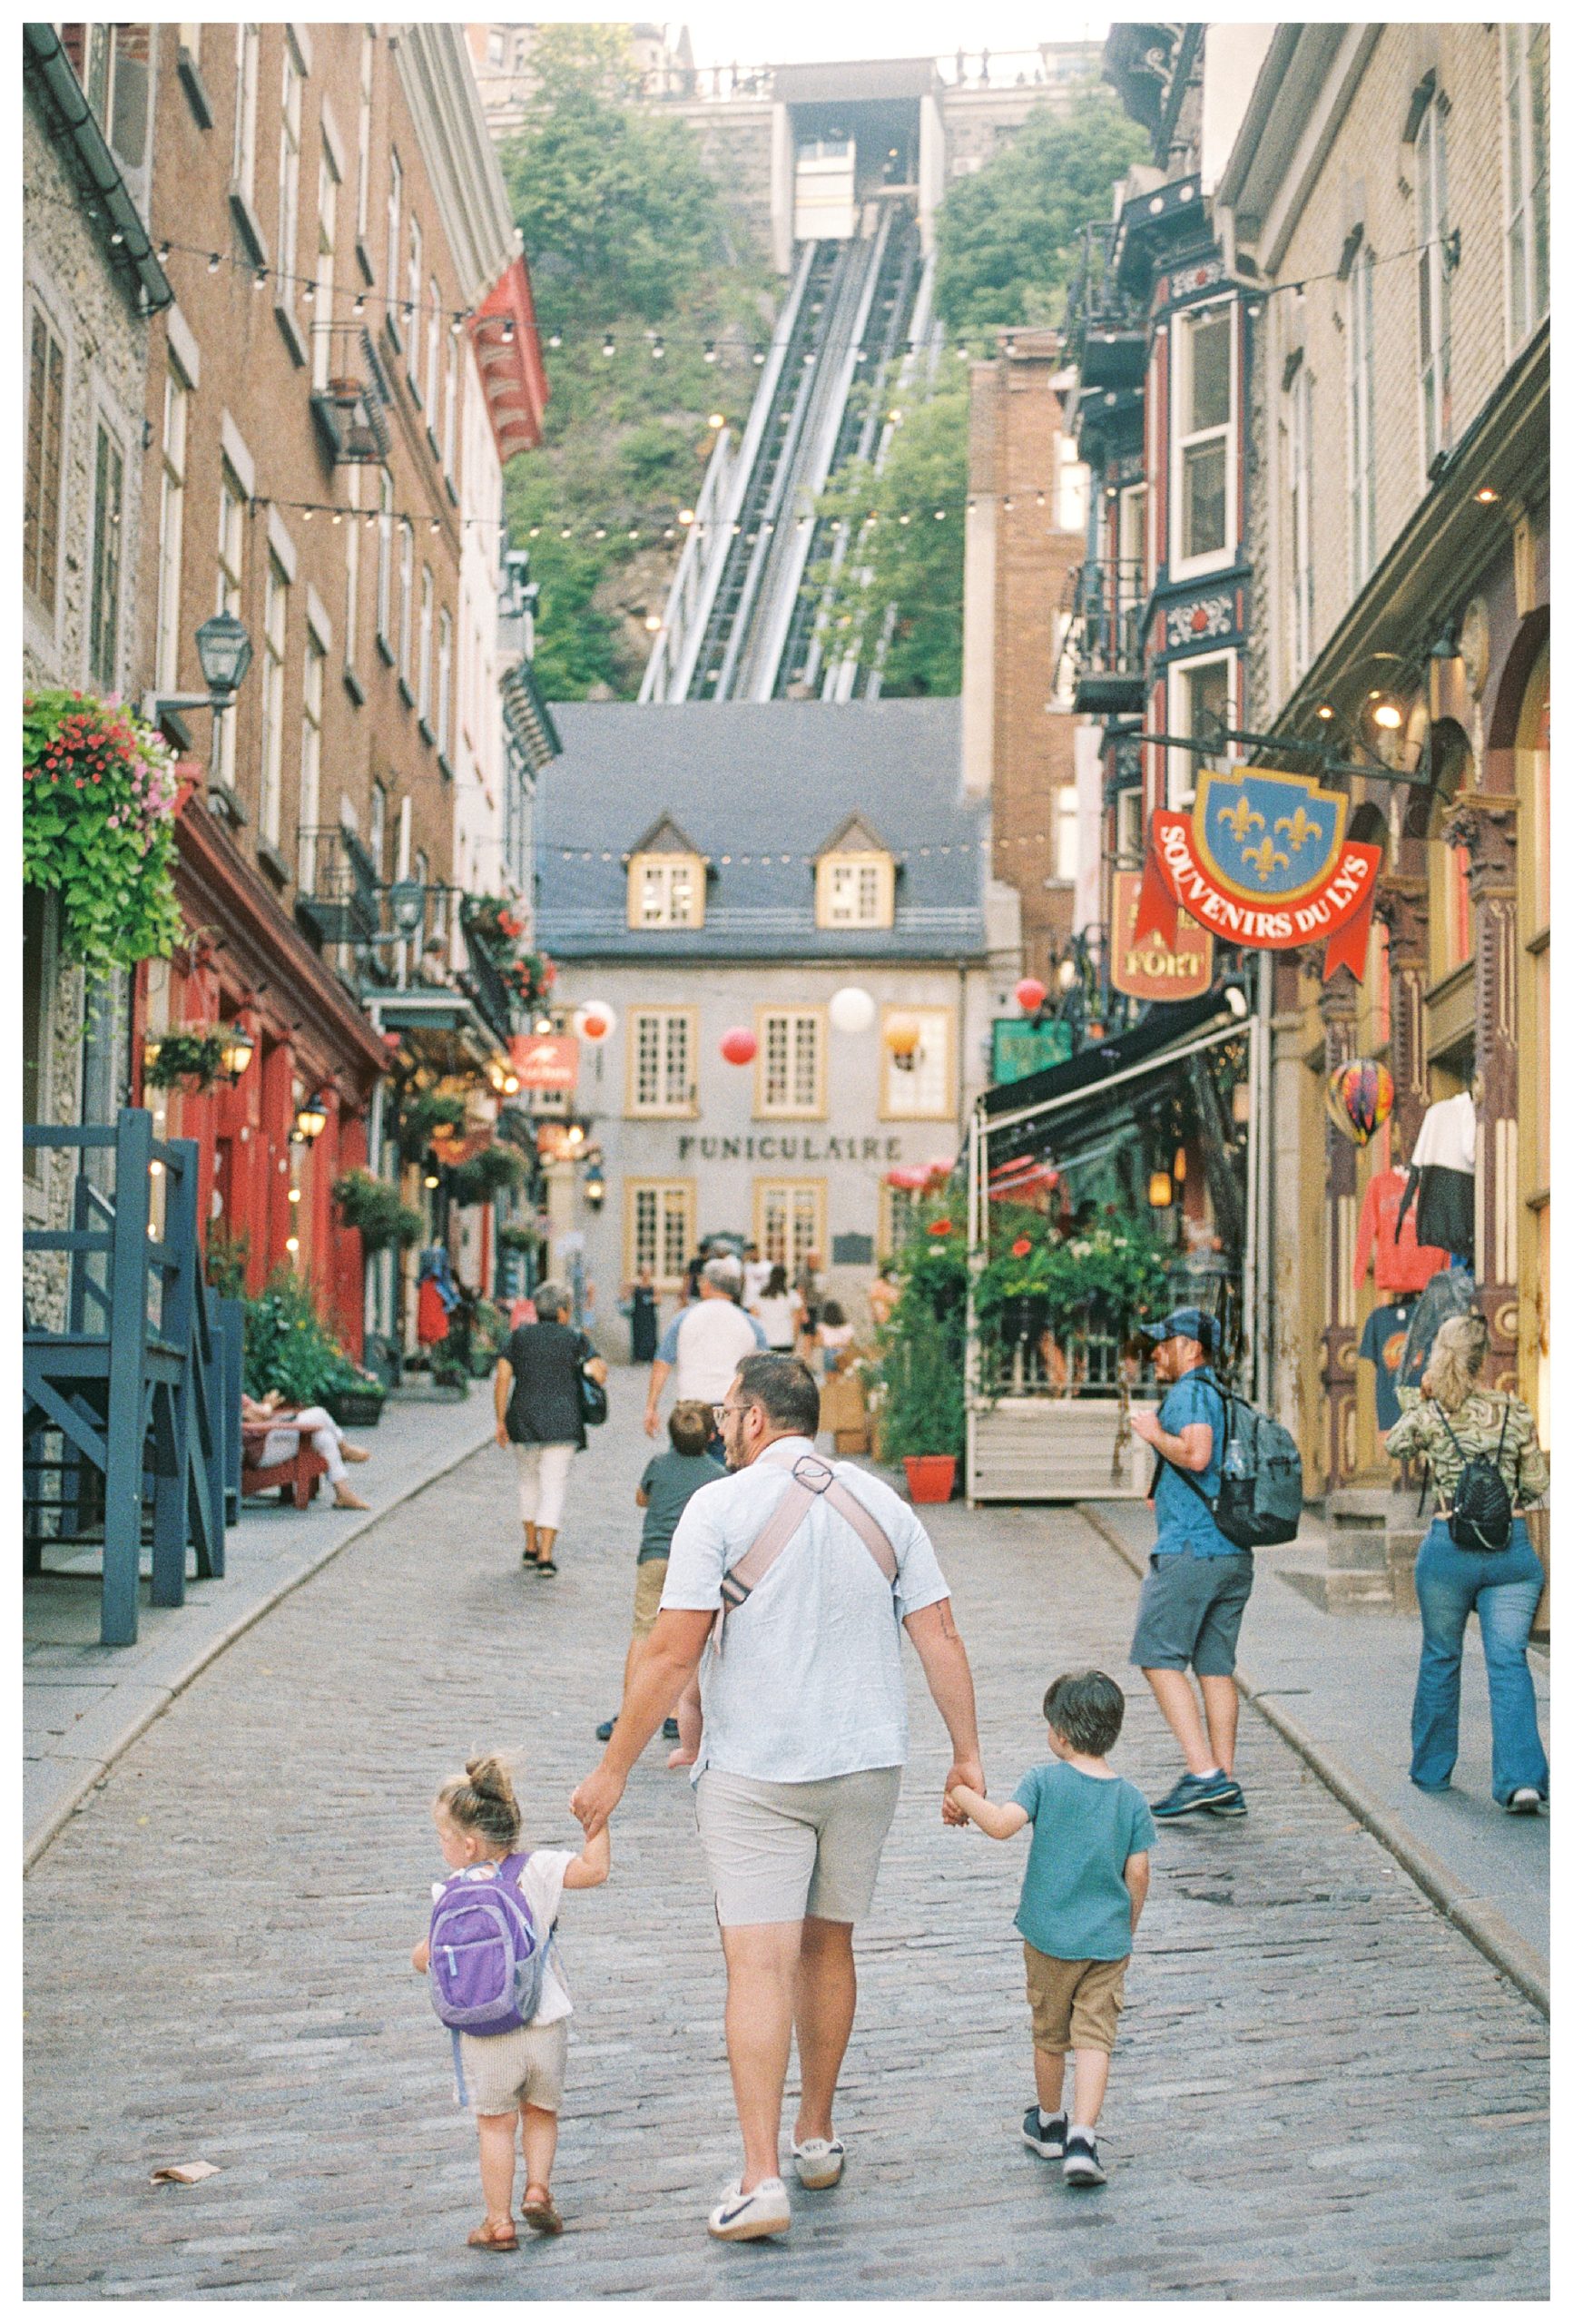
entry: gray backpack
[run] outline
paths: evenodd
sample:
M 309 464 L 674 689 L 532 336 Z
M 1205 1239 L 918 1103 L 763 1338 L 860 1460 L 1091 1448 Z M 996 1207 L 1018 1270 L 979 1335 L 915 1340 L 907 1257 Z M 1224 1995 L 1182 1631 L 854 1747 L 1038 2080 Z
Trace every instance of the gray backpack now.
M 1283 1544 L 1296 1540 L 1303 1502 L 1303 1468 L 1298 1449 L 1288 1429 L 1220 1386 L 1216 1389 L 1225 1407 L 1219 1492 L 1214 1502 L 1192 1474 L 1168 1463 L 1211 1512 L 1220 1532 L 1241 1551 Z

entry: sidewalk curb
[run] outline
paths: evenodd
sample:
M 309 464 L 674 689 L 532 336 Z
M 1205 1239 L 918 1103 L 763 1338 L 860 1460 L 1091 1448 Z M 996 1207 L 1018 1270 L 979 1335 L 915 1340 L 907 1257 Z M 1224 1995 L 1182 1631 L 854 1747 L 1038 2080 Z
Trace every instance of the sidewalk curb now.
M 317 1553 L 297 1571 L 270 1587 L 263 1596 L 199 1649 L 169 1681 L 157 1681 L 163 1699 L 128 1721 L 75 1787 L 53 1807 L 37 1829 L 25 1839 L 22 1870 L 25 1876 L 114 1763 L 209 1664 L 266 1613 L 393 1512 L 449 1473 L 489 1441 L 487 1436 L 460 1452 L 348 1530 L 336 1542 Z
M 1239 1669 L 1234 1674 L 1242 1695 L 1399 1864 L 1426 1896 L 1547 2018 L 1550 2018 L 1549 1963 L 1524 1940 L 1499 1912 L 1476 1899 L 1433 1852 L 1411 1837 L 1394 1812 L 1377 1798 Z M 1075 1503 L 1077 1513 L 1139 1579 L 1145 1570 L 1126 1545 L 1087 1503 Z

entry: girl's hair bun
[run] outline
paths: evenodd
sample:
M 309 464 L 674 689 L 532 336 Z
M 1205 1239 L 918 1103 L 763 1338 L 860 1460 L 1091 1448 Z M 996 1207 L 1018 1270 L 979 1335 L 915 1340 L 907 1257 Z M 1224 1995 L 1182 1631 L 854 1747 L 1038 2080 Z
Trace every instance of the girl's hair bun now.
M 502 1757 L 494 1752 L 467 1761 L 464 1777 L 447 1783 L 437 1794 L 438 1804 L 459 1827 L 478 1831 L 488 1844 L 511 1849 L 517 1838 L 521 1821 L 520 1809 L 507 1765 Z

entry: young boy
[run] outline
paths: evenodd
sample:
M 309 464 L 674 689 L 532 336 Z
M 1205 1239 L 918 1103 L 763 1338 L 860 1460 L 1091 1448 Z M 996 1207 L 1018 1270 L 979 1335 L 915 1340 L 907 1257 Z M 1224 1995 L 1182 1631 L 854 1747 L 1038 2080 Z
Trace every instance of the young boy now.
M 714 1423 L 711 1405 L 691 1399 L 675 1403 L 667 1424 L 672 1449 L 650 1458 L 640 1482 L 634 1500 L 645 1514 L 637 1562 L 633 1630 L 625 1663 L 624 1693 L 639 1647 L 653 1628 L 665 1580 L 671 1540 L 684 1508 L 696 1491 L 727 1474 L 723 1463 L 707 1450 Z M 598 1740 L 610 1739 L 616 1715 L 596 1728 Z M 668 1718 L 664 1731 L 669 1740 L 676 1740 L 679 1732 L 676 1718 Z
M 1126 1698 L 1112 1678 L 1091 1669 L 1064 1674 L 1051 1684 L 1042 1704 L 1054 1760 L 1030 1768 L 1009 1805 L 995 1804 L 963 1784 L 952 1787 L 946 1801 L 994 1839 L 1009 1839 L 1030 1823 L 1032 1838 L 1016 1922 L 1023 1938 L 1033 2035 L 1037 2103 L 1025 2114 L 1021 2135 L 1029 2148 L 1048 2160 L 1062 2160 L 1063 2178 L 1072 2185 L 1099 2185 L 1106 2181 L 1096 2140 L 1132 1941 L 1148 1888 L 1154 1820 L 1139 1791 L 1106 1764 L 1123 1723 Z M 1074 2122 L 1069 2124 L 1062 2103 L 1066 2052 L 1074 2051 Z

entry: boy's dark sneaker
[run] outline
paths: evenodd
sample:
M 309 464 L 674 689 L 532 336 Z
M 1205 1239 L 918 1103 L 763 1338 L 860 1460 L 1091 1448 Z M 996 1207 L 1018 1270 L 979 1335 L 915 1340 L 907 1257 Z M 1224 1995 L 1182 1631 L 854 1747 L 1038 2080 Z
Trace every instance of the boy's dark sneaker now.
M 1096 2140 L 1079 2132 L 1069 2136 L 1066 2142 L 1062 2170 L 1065 2181 L 1071 2185 L 1100 2185 L 1106 2182 L 1106 2173 L 1101 2165 Z
M 663 1732 L 664 1740 L 675 1741 L 680 1740 L 680 1732 L 677 1719 L 673 1717 L 664 1720 Z
M 611 1739 L 615 1723 L 615 1715 L 598 1724 L 595 1733 L 597 1739 L 605 1742 Z
M 1189 1814 L 1205 1812 L 1231 1814 L 1245 1812 L 1241 1787 L 1231 1777 L 1221 1773 L 1204 1778 L 1187 1772 L 1164 1798 L 1151 1803 L 1151 1812 L 1158 1820 L 1171 1820 Z
M 1026 2146 L 1047 2160 L 1060 2160 L 1064 2154 L 1067 2118 L 1064 2111 L 1053 2115 L 1046 2125 L 1041 2122 L 1039 2107 L 1035 2103 L 1028 2107 L 1023 2120 L 1022 2137 Z

